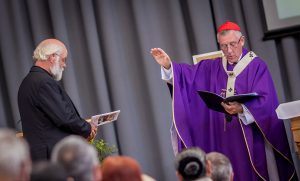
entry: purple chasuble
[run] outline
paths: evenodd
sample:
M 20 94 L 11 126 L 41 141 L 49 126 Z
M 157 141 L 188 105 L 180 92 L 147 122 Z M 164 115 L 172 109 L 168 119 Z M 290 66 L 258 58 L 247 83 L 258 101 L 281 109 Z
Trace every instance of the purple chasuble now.
M 224 96 L 226 92 L 227 82 L 227 75 L 223 67 L 221 58 L 213 60 L 203 60 L 196 65 L 178 64 L 172 62 L 173 72 L 173 105 L 174 123 L 178 138 L 178 149 L 179 151 L 186 147 L 198 146 L 207 152 L 217 151 L 222 153 L 229 157 L 233 167 L 234 173 L 234 180 L 252 180 L 269 180 L 267 168 L 265 149 L 265 141 L 269 142 L 273 147 L 275 159 L 277 164 L 280 180 L 288 180 L 295 175 L 295 170 L 292 162 L 287 138 L 282 120 L 278 119 L 275 112 L 278 102 L 273 82 L 269 71 L 265 63 L 259 57 L 255 57 L 248 65 L 236 78 L 235 85 L 235 94 L 239 94 L 255 92 L 262 96 L 244 104 L 256 120 L 247 126 L 234 115 L 231 122 L 224 123 L 224 114 L 208 109 L 198 94 L 196 90 L 206 90 Z M 227 69 L 231 71 L 235 65 L 228 65 Z M 249 52 L 244 48 L 243 56 Z

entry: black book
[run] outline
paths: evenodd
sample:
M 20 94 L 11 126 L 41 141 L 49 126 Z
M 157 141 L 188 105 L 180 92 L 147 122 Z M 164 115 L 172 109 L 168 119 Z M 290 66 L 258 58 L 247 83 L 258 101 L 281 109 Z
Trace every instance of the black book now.
M 244 103 L 252 100 L 259 97 L 260 96 L 256 93 L 255 92 L 251 93 L 235 95 L 225 98 L 217 94 L 212 92 L 204 91 L 198 90 L 200 91 L 197 91 L 200 96 L 205 103 L 208 108 L 219 112 L 227 113 L 221 104 L 223 102 L 227 103 L 230 102 L 235 102 Z

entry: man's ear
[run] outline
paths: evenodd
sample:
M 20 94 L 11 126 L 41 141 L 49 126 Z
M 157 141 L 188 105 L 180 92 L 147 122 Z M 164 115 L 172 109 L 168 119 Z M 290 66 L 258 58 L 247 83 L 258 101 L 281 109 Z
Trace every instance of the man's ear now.
M 212 173 L 212 164 L 210 160 L 206 160 L 206 172 L 207 176 L 211 177 Z
M 94 167 L 93 170 L 94 180 L 97 181 L 101 181 L 102 179 L 102 173 L 100 165 L 98 165 Z
M 19 175 L 21 179 L 21 181 L 26 181 L 30 180 L 30 174 L 32 170 L 32 164 L 31 160 L 27 159 L 28 160 L 23 161 L 20 166 L 21 166 Z
M 230 181 L 233 181 L 234 179 L 234 172 L 232 171 L 230 175 Z
M 183 181 L 183 177 L 180 175 L 178 171 L 176 171 L 176 175 L 179 181 Z
M 241 45 L 244 46 L 245 42 L 245 36 L 242 36 L 240 40 L 241 41 Z

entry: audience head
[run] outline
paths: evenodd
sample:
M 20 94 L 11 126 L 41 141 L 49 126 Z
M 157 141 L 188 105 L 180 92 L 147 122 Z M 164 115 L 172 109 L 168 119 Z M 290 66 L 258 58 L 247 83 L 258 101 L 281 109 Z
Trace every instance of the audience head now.
M 62 165 L 66 171 L 68 175 L 76 180 L 93 181 L 101 179 L 101 175 L 99 167 L 99 163 L 96 150 L 95 151 L 94 147 L 81 137 L 73 135 L 65 138 L 56 144 L 53 150 L 51 160 L 53 163 L 57 163 Z
M 188 148 L 176 155 L 175 162 L 175 166 L 179 178 L 184 181 L 192 181 L 206 176 L 206 153 L 202 150 L 198 148 Z
M 17 180 L 24 181 L 29 180 L 31 169 L 31 161 L 29 152 L 29 148 L 27 142 L 22 138 L 17 138 L 14 131 L 7 129 L 0 129 L 0 179 L 1 181 L 10 180 Z
M 34 163 L 31 175 L 31 181 L 68 181 L 68 175 L 67 174 L 63 167 L 61 165 L 54 163 L 48 162 L 44 161 L 46 162 L 40 162 Z M 71 177 L 69 180 L 72 180 Z
M 54 79 L 58 81 L 61 80 L 63 71 L 66 66 L 66 58 L 68 53 L 66 48 L 64 44 L 60 41 L 56 39 L 46 39 L 39 44 L 34 51 L 33 56 L 34 61 L 36 66 L 39 66 L 43 68 L 51 74 L 53 75 Z
M 103 181 L 141 181 L 142 179 L 142 175 L 140 167 L 137 161 L 136 161 L 132 158 L 124 156 L 111 156 L 106 158 L 105 158 L 103 162 L 102 163 L 101 168 L 103 176 Z
M 212 152 L 207 154 L 207 159 L 211 164 L 211 178 L 215 181 L 232 181 L 233 179 L 233 171 L 232 166 L 229 159 L 224 155 L 220 153 L 214 152 Z

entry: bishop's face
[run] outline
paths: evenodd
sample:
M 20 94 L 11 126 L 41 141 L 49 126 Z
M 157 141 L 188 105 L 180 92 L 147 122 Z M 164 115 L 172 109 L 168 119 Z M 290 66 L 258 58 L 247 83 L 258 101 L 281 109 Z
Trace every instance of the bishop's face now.
M 224 54 L 228 62 L 232 63 L 236 63 L 239 59 L 242 53 L 242 49 L 244 44 L 244 37 L 242 36 L 238 36 L 235 31 L 231 31 L 227 33 L 227 34 L 219 36 L 219 39 L 218 39 L 220 47 Z

